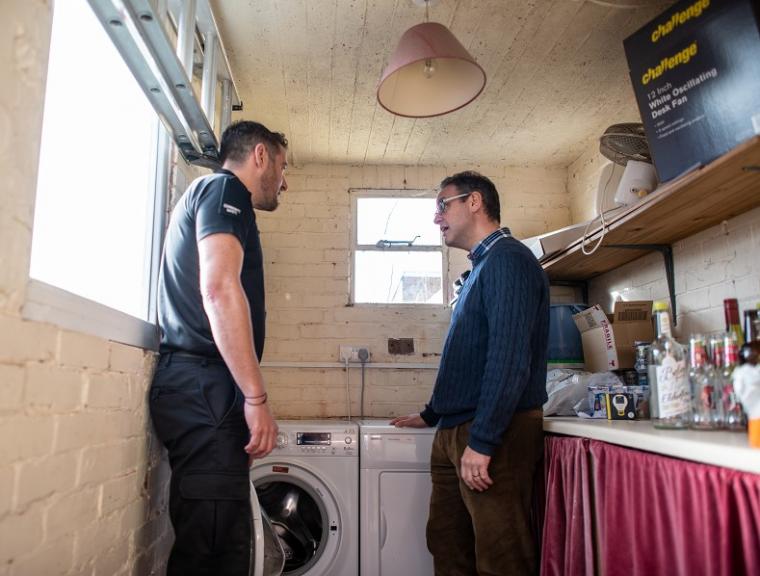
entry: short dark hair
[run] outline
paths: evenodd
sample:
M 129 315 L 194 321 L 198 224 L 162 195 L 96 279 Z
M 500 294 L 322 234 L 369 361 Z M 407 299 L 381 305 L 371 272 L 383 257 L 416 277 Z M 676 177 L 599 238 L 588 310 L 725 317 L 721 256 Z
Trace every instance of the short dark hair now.
M 222 135 L 220 147 L 220 160 L 223 164 L 227 160 L 234 162 L 243 162 L 258 143 L 265 143 L 270 156 L 274 157 L 281 147 L 287 150 L 288 142 L 284 134 L 271 131 L 262 124 L 253 121 L 241 120 L 230 124 Z
M 500 202 L 498 192 L 492 181 L 488 178 L 475 171 L 464 171 L 445 178 L 440 185 L 440 190 L 450 185 L 454 185 L 460 194 L 471 193 L 476 191 L 480 192 L 483 199 L 484 209 L 487 216 L 492 220 L 496 222 L 500 222 Z

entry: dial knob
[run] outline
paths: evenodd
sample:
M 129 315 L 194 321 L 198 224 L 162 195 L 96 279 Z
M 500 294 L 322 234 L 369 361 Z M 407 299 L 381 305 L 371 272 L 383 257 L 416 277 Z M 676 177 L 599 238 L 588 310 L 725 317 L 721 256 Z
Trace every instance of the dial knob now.
M 277 448 L 283 448 L 287 446 L 288 444 L 288 438 L 286 434 L 281 432 L 277 434 L 276 443 Z
M 352 438 L 350 437 L 346 437 L 345 439 L 345 443 L 347 444 L 351 444 L 352 442 Z

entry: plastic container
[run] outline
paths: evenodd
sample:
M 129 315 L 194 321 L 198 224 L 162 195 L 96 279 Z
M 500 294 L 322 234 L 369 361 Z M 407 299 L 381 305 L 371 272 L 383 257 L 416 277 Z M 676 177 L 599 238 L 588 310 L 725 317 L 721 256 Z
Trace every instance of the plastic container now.
M 555 304 L 550 306 L 549 338 L 548 351 L 548 363 L 554 367 L 582 368 L 584 362 L 581 336 L 572 316 L 588 308 L 586 304 Z

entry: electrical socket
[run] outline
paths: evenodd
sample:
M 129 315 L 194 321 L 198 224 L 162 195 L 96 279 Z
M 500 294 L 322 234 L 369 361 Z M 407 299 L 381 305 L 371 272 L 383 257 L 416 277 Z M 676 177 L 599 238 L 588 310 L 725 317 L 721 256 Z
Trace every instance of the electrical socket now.
M 369 362 L 370 358 L 369 346 L 359 346 L 339 345 L 339 358 L 341 362 L 358 363 L 362 362 L 361 357 L 365 356 L 365 362 Z

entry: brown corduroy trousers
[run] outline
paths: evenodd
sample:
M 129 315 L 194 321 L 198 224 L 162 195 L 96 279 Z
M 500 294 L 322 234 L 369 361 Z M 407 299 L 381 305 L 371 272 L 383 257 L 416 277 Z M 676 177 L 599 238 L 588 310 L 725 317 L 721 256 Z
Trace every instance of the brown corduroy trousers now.
M 543 455 L 542 410 L 533 410 L 515 414 L 504 435 L 502 443 L 493 455 L 488 470 L 494 484 L 483 492 L 471 491 L 460 478 L 460 461 L 469 439 L 470 421 L 452 429 L 439 429 L 434 439 L 431 460 L 432 492 L 427 530 L 427 545 L 433 556 L 436 576 L 518 576 L 538 574 L 538 551 L 531 523 L 531 508 L 535 475 Z

